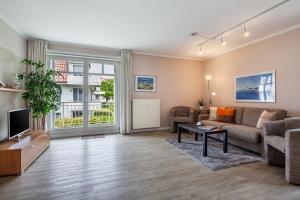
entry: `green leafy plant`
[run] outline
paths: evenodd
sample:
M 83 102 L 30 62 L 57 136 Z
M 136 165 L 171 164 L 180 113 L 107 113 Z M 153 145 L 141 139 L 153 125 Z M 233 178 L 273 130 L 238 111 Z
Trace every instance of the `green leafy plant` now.
M 103 91 L 106 93 L 100 95 L 104 97 L 106 101 L 108 101 L 114 98 L 114 80 L 112 79 L 106 79 L 108 80 L 103 80 L 101 83 L 100 88 L 101 86 L 101 91 Z
M 102 109 L 101 109 L 93 111 L 93 116 L 103 116 L 101 115 L 108 116 L 112 116 L 112 111 L 109 109 L 104 108 Z
M 61 90 L 61 86 L 55 82 L 55 77 L 60 75 L 59 73 L 53 70 L 49 69 L 45 70 L 44 68 L 44 64 L 39 61 L 35 62 L 27 59 L 22 59 L 21 63 L 32 67 L 32 71 L 28 73 L 24 73 L 19 75 L 19 79 L 25 79 L 25 85 L 26 91 L 23 95 L 23 99 L 25 99 L 29 104 L 32 113 L 32 117 L 37 119 L 41 119 L 42 123 L 42 128 L 45 128 L 45 119 L 47 115 L 53 110 L 58 110 L 59 106 Z
M 63 128 L 78 127 L 83 126 L 83 118 L 81 117 L 77 117 L 73 118 L 60 118 L 56 119 L 54 123 L 56 128 Z M 109 116 L 101 115 L 99 116 L 93 116 L 89 118 L 88 123 L 91 125 L 101 124 L 105 124 L 113 122 L 115 122 L 114 116 Z

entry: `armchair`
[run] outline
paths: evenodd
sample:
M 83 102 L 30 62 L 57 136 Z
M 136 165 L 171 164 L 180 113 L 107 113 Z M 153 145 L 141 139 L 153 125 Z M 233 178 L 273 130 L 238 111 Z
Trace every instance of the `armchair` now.
M 179 106 L 171 108 L 170 114 L 171 116 L 171 127 L 173 132 L 176 132 L 177 128 L 177 124 L 180 123 L 193 123 L 194 119 L 194 110 L 192 108 L 184 106 Z
M 281 166 L 285 166 L 285 178 L 287 182 L 295 184 L 300 184 L 300 156 L 299 158 L 300 150 L 300 117 L 296 118 L 288 118 L 283 120 L 270 122 L 264 124 L 263 130 L 264 138 L 264 142 L 266 158 L 268 164 L 272 165 Z

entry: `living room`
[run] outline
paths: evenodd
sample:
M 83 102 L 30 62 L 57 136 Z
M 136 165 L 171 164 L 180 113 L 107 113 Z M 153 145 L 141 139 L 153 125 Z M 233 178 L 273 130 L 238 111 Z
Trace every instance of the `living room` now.
M 300 199 L 300 164 L 298 156 L 300 152 L 300 97 L 298 91 L 300 67 L 296 65 L 300 62 L 300 2 L 296 0 L 266 0 L 244 1 L 233 0 L 211 1 L 182 0 L 150 1 L 91 0 L 85 1 L 36 1 L 0 0 L 0 155 L 0 199 Z

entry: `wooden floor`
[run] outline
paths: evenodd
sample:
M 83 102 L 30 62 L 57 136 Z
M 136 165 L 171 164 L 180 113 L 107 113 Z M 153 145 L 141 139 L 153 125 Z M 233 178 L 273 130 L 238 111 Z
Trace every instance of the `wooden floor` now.
M 118 199 L 127 200 L 141 199 L 145 200 L 156 199 L 195 199 L 199 200 L 206 199 L 231 199 L 276 199 L 280 200 L 289 199 L 300 200 L 300 187 L 284 183 L 284 169 L 269 166 L 261 162 L 244 165 L 214 172 L 208 169 L 168 144 L 162 139 L 175 136 L 174 134 L 158 132 L 154 133 L 137 134 L 129 136 L 111 135 L 101 138 L 83 140 L 79 138 L 62 139 L 52 140 L 50 147 L 28 169 L 22 176 L 0 177 L 0 199 L 6 200 L 25 199 L 33 200 L 38 199 L 44 200 L 51 199 L 68 199 L 72 200 L 83 199 Z

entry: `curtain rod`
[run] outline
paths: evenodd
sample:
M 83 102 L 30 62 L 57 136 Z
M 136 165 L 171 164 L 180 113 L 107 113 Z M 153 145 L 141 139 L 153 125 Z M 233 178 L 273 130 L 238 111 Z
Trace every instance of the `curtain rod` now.
M 65 56 L 77 58 L 93 59 L 104 60 L 104 59 L 107 60 L 121 62 L 121 56 L 106 56 L 100 55 L 88 54 L 82 53 L 84 54 L 69 52 L 61 51 L 47 50 L 47 55 L 56 56 Z

